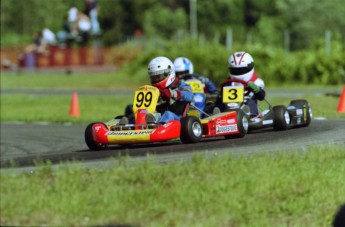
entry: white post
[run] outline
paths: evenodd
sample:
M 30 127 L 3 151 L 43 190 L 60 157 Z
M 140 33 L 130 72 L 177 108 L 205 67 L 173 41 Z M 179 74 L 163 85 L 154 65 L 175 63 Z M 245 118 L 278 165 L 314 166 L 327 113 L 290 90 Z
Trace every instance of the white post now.
M 330 45 L 331 41 L 331 32 L 328 30 L 326 30 L 325 35 L 325 49 L 326 55 L 330 55 L 331 51 Z
M 227 28 L 226 43 L 226 49 L 227 51 L 231 51 L 232 49 L 232 28 L 230 27 L 228 28 Z
M 219 43 L 220 37 L 220 33 L 218 30 L 215 34 L 214 38 L 214 42 L 217 43 Z
M 190 29 L 191 35 L 193 39 L 196 39 L 198 35 L 197 26 L 197 0 L 191 0 L 189 1 L 190 5 Z
M 288 30 L 285 30 L 284 33 L 284 49 L 286 54 L 288 54 L 290 50 L 290 35 Z
M 246 37 L 246 43 L 248 44 L 252 44 L 252 32 L 250 31 L 248 31 Z

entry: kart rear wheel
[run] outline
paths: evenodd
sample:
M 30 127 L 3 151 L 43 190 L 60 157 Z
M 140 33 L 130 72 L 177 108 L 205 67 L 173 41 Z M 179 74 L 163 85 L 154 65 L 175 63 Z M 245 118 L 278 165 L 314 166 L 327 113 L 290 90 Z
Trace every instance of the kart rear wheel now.
M 97 123 L 91 123 L 86 128 L 84 136 L 85 137 L 85 141 L 90 150 L 96 151 L 105 150 L 108 146 L 109 145 L 103 144 L 101 144 L 94 141 L 93 136 L 93 131 L 92 126 Z M 99 124 L 103 124 L 106 128 L 107 127 L 104 123 L 98 122 Z
M 181 119 L 181 129 L 180 138 L 183 144 L 184 143 L 186 144 L 191 143 L 196 143 L 200 141 L 202 137 L 202 125 L 200 121 L 197 117 L 193 116 L 187 116 L 182 118 Z
M 293 100 L 290 102 L 290 106 L 294 106 L 298 109 L 302 109 L 304 114 L 306 114 L 306 117 L 305 124 L 302 125 L 304 126 L 308 126 L 310 124 L 312 116 L 312 111 L 310 106 L 307 100 L 302 99 L 300 100 Z
M 241 138 L 245 136 L 248 132 L 249 124 L 248 117 L 244 112 L 242 109 L 237 109 L 236 112 L 236 117 L 237 125 L 239 133 L 234 135 L 226 135 L 225 137 L 226 139 L 235 138 Z M 229 110 L 228 112 L 230 112 Z
M 278 130 L 282 131 L 283 130 L 287 130 L 290 124 L 291 120 L 290 115 L 286 107 L 282 105 L 278 105 L 280 106 L 274 106 L 273 109 L 273 126 L 274 130 Z

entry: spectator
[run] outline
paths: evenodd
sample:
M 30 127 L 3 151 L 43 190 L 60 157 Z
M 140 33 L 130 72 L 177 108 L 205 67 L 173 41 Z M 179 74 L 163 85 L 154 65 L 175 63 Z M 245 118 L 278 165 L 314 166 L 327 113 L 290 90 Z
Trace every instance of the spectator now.
M 69 9 L 68 14 L 68 19 L 69 27 L 70 27 L 69 29 L 71 33 L 72 34 L 76 36 L 77 36 L 77 22 L 76 24 L 78 17 L 78 10 L 74 5 Z
M 85 1 L 85 5 L 84 14 L 86 15 L 90 18 L 91 22 L 91 34 L 99 34 L 100 32 L 100 26 L 98 20 L 98 14 L 99 10 L 98 1 L 96 0 L 87 0 Z
M 71 34 L 71 29 L 70 24 L 68 20 L 68 15 L 66 14 L 63 19 L 62 30 L 60 30 L 57 34 L 57 38 L 60 44 L 60 45 L 70 47 L 73 41 L 73 38 Z
M 33 33 L 32 38 L 32 43 L 26 47 L 23 54 L 22 54 L 18 57 L 19 63 L 19 65 L 27 67 L 32 68 L 36 67 L 36 54 L 40 54 L 47 55 L 49 54 L 49 45 L 54 45 L 56 42 L 55 35 L 51 30 L 47 28 L 43 28 L 43 29 L 37 32 Z
M 42 37 L 41 31 L 37 31 L 39 32 L 34 32 L 32 35 L 32 43 L 25 48 L 25 54 L 33 53 L 36 52 L 41 43 Z
M 78 12 L 77 23 L 77 27 L 78 35 L 79 35 L 81 39 L 80 41 L 82 45 L 86 45 L 88 41 L 89 36 L 91 29 L 91 22 L 89 17 L 85 14 L 81 12 Z
M 47 54 L 49 53 L 48 48 L 49 45 L 54 45 L 56 42 L 55 35 L 51 30 L 47 28 L 43 28 L 42 30 L 33 34 L 33 43 L 26 47 L 25 52 L 26 53 L 31 53 L 35 52 L 36 53 Z

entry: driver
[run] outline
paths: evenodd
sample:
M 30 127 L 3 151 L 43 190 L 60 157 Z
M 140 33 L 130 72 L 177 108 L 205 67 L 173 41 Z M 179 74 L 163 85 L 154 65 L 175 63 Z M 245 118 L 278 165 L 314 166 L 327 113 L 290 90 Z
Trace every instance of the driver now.
M 186 110 L 186 104 L 191 102 L 193 99 L 193 95 L 191 87 L 187 84 L 179 79 L 175 74 L 174 66 L 171 60 L 166 57 L 161 56 L 155 58 L 151 60 L 148 66 L 148 73 L 152 86 L 158 88 L 160 92 L 160 97 L 156 108 L 157 112 L 162 115 L 158 122 L 160 123 L 164 123 L 170 120 L 180 120 L 180 119 Z M 134 123 L 134 116 L 132 110 L 132 105 L 128 105 L 126 109 L 126 116 L 122 118 L 119 123 L 120 124 Z M 156 122 L 155 116 L 151 114 L 147 114 L 146 119 L 146 123 L 151 123 Z
M 171 60 L 165 57 L 157 57 L 152 60 L 151 61 L 148 66 L 148 72 L 150 80 L 152 85 L 160 90 L 160 103 L 157 107 L 157 111 L 163 115 L 159 121 L 161 123 L 166 122 L 170 120 L 180 120 L 180 119 L 186 110 L 186 104 L 191 102 L 193 99 L 193 95 L 191 87 L 187 84 L 179 79 L 175 74 L 174 66 Z
M 193 104 L 197 109 L 199 113 L 200 118 L 209 112 L 206 103 L 208 94 L 218 94 L 218 92 L 217 88 L 213 82 L 211 80 L 204 76 L 200 75 L 194 73 L 194 68 L 192 63 L 188 58 L 184 57 L 179 57 L 174 60 L 174 62 L 175 72 L 177 77 L 181 80 L 185 81 L 186 82 L 195 80 L 200 82 L 202 86 L 202 90 L 206 93 L 205 94 L 201 92 L 195 92 L 194 95 L 194 100 Z
M 254 61 L 251 55 L 248 53 L 242 51 L 240 52 L 236 52 L 231 55 L 228 60 L 229 76 L 230 78 L 234 78 L 243 80 L 248 82 L 247 88 L 249 89 L 250 93 L 246 95 L 247 100 L 247 104 L 250 109 L 250 116 L 253 117 L 258 116 L 259 112 L 257 104 L 257 100 L 264 100 L 265 98 L 264 82 L 262 79 L 258 78 L 257 74 L 254 70 Z
M 218 92 L 217 88 L 213 82 L 208 78 L 204 76 L 194 73 L 194 68 L 192 63 L 188 58 L 184 57 L 179 57 L 174 60 L 174 64 L 176 75 L 182 80 L 196 79 L 200 81 L 203 84 L 205 93 L 215 94 Z

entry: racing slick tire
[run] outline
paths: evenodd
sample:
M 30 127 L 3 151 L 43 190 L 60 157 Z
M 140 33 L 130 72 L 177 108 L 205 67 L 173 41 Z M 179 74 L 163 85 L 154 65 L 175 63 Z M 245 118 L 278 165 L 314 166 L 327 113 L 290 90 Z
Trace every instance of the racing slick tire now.
M 236 117 L 237 125 L 239 133 L 237 134 L 223 136 L 227 139 L 236 138 L 243 138 L 248 132 L 249 126 L 249 122 L 248 117 L 244 112 L 242 109 L 237 109 L 236 112 Z M 230 112 L 230 110 L 229 110 L 226 112 Z
M 104 150 L 109 146 L 105 144 L 101 144 L 94 141 L 92 131 L 93 131 L 92 128 L 93 125 L 97 123 L 90 123 L 86 128 L 84 136 L 85 137 L 85 141 L 90 150 L 97 151 Z M 96 122 L 102 124 L 106 127 L 107 127 L 104 123 L 98 122 Z
M 293 100 L 290 102 L 290 106 L 294 106 L 298 109 L 303 109 L 303 111 L 306 111 L 306 119 L 304 124 L 300 126 L 309 126 L 309 125 L 311 121 L 312 115 L 312 111 L 310 106 L 307 100 L 301 99 L 299 100 Z
M 202 125 L 200 121 L 197 117 L 193 116 L 188 116 L 181 118 L 180 123 L 181 121 L 181 127 L 180 138 L 181 142 L 186 144 L 191 143 L 196 143 L 200 141 L 202 137 Z
M 291 120 L 290 115 L 286 107 L 282 105 L 278 105 L 273 107 L 273 126 L 274 130 L 281 130 L 279 131 L 287 130 L 290 124 Z

